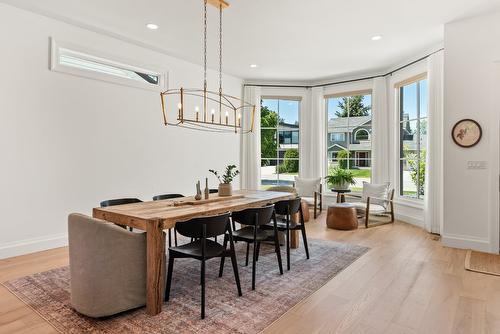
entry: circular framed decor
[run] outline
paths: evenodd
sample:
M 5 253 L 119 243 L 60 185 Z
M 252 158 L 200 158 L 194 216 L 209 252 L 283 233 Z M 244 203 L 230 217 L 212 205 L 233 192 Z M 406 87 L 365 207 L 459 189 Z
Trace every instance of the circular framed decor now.
M 462 119 L 455 124 L 452 130 L 452 137 L 455 143 L 459 146 L 466 148 L 472 147 L 476 145 L 481 140 L 482 134 L 482 129 L 478 122 L 474 120 L 470 119 Z

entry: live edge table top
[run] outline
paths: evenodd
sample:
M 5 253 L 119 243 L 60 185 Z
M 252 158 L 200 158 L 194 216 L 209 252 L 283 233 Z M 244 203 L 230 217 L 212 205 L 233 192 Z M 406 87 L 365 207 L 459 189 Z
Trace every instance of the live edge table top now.
M 163 229 L 173 228 L 176 222 L 188 220 L 192 218 L 219 214 L 230 211 L 240 211 L 249 208 L 257 207 L 283 200 L 295 198 L 295 194 L 280 192 L 276 192 L 256 190 L 241 190 L 233 192 L 233 196 L 229 197 L 220 197 L 216 194 L 210 194 L 211 201 L 201 204 L 181 203 L 194 201 L 194 197 L 189 197 L 155 201 L 144 202 L 93 209 L 93 217 L 118 224 L 146 230 L 147 221 L 156 221 L 160 220 Z

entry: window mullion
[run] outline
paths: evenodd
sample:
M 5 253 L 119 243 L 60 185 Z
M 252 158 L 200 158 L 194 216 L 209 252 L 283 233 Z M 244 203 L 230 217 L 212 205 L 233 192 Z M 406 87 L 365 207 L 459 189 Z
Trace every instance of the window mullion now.
M 420 199 L 420 190 L 421 186 L 420 181 L 420 174 L 421 144 L 420 146 L 421 141 L 420 134 L 421 136 L 420 127 L 420 107 L 421 109 L 420 102 L 420 82 L 417 82 L 417 198 Z

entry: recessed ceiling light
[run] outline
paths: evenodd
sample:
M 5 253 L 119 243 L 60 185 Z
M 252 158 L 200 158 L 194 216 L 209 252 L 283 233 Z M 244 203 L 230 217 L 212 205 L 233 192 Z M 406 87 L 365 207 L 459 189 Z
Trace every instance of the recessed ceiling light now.
M 382 36 L 380 35 L 376 35 L 372 37 L 371 40 L 373 41 L 377 41 L 382 39 Z
M 251 64 L 250 67 L 252 68 L 256 68 L 259 66 L 256 64 Z
M 159 26 L 153 23 L 150 23 L 146 24 L 146 27 L 151 30 L 156 30 L 160 27 Z

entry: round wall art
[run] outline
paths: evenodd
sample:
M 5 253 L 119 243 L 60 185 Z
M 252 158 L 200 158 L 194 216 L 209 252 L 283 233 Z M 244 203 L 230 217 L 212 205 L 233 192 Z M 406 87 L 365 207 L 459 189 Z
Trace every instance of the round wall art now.
M 454 126 L 452 130 L 452 137 L 455 143 L 460 146 L 466 148 L 471 147 L 477 144 L 481 140 L 482 134 L 482 130 L 480 125 L 475 121 L 471 119 L 464 119 L 457 122 Z

